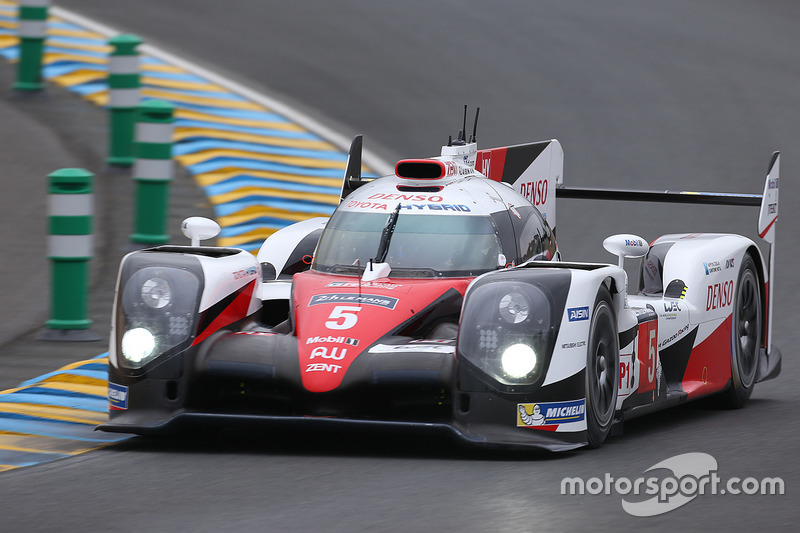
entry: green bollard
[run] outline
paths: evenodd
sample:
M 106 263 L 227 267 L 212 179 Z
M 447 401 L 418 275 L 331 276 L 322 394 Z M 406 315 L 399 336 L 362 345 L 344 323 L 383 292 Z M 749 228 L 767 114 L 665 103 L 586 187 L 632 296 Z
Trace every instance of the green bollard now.
M 44 87 L 42 76 L 42 67 L 45 37 L 46 39 L 49 0 L 21 0 L 19 5 L 18 26 L 18 34 L 20 39 L 19 50 L 19 58 L 17 64 L 17 79 L 12 88 L 19 91 L 38 91 Z
M 49 174 L 49 214 L 48 218 L 49 230 L 48 254 L 51 261 L 51 318 L 46 323 L 46 329 L 38 338 L 44 340 L 63 340 L 86 341 L 100 340 L 99 336 L 90 330 L 93 321 L 88 318 L 87 306 L 89 281 L 89 262 L 93 256 L 93 174 L 85 170 L 66 168 Z
M 139 55 L 136 49 L 143 41 L 136 35 L 123 35 L 112 37 L 108 42 L 113 48 L 109 60 L 109 73 L 108 77 L 109 91 L 109 155 L 106 162 L 111 166 L 130 167 L 134 162 L 133 148 L 134 138 L 134 129 L 136 118 L 136 109 L 140 102 L 140 86 Z
M 133 243 L 154 244 L 166 244 L 169 240 L 167 226 L 169 195 L 169 186 L 174 174 L 174 164 L 172 159 L 174 107 L 171 103 L 159 100 L 149 100 L 139 105 L 136 128 L 136 141 L 134 146 L 135 158 L 133 178 L 136 182 L 136 199 L 134 231 L 130 238 Z

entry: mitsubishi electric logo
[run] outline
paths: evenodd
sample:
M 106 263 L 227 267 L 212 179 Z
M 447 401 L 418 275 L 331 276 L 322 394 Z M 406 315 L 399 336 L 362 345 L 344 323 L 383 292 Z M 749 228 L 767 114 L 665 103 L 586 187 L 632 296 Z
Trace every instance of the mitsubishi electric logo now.
M 766 477 L 760 480 L 750 477 L 745 478 L 733 477 L 724 480 L 717 474 L 718 464 L 714 457 L 705 453 L 693 452 L 674 456 L 657 463 L 645 470 L 645 474 L 651 474 L 633 479 L 625 477 L 614 478 L 610 473 L 605 473 L 603 478 L 593 477 L 586 480 L 579 478 L 564 478 L 561 482 L 561 495 L 609 495 L 613 492 L 622 496 L 621 505 L 628 514 L 640 517 L 649 517 L 663 514 L 684 506 L 699 496 L 710 495 L 785 495 L 784 479 L 776 477 Z

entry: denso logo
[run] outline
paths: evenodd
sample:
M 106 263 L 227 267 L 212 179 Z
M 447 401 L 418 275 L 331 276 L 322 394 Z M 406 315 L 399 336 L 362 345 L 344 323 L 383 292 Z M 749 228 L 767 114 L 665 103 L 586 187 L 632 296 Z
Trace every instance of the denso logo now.
M 442 196 L 435 195 L 431 196 L 416 194 L 397 194 L 377 193 L 368 197 L 368 199 L 398 200 L 406 201 L 427 202 L 440 202 L 443 200 Z
M 541 180 L 524 183 L 520 185 L 520 193 L 533 204 L 537 206 L 545 204 L 547 200 L 548 192 L 548 180 Z
M 589 316 L 588 306 L 585 307 L 568 308 L 568 318 L 570 322 L 588 320 Z
M 714 309 L 723 308 L 731 305 L 733 299 L 734 287 L 733 280 L 725 282 L 707 286 L 707 311 Z

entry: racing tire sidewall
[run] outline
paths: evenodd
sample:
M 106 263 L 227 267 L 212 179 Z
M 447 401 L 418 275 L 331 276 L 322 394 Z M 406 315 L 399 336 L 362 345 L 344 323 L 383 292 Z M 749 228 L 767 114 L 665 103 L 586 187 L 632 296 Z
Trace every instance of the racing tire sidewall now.
M 586 417 L 588 445 L 593 449 L 602 445 L 612 426 L 616 409 L 618 389 L 617 385 L 619 369 L 619 344 L 616 318 L 610 293 L 605 286 L 601 286 L 594 305 L 587 345 L 587 362 L 585 375 L 586 397 Z
M 729 407 L 738 408 L 743 407 L 751 395 L 754 388 L 763 329 L 763 319 L 759 278 L 753 259 L 748 253 L 744 257 L 738 276 L 732 314 L 731 335 L 731 386 L 728 390 L 727 403 Z

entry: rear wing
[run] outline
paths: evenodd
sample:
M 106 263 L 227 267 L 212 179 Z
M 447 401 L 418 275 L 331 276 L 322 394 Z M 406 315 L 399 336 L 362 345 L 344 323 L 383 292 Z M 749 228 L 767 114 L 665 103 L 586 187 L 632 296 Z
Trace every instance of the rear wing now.
M 774 283 L 775 233 L 778 216 L 780 160 L 780 152 L 775 152 L 771 157 L 764 186 L 763 194 L 749 194 L 682 191 L 655 191 L 583 188 L 569 188 L 561 185 L 555 190 L 557 198 L 570 198 L 604 200 L 719 205 L 760 207 L 757 230 L 759 237 L 769 244 L 767 291 L 767 316 L 766 349 L 768 355 L 772 346 L 772 327 Z

